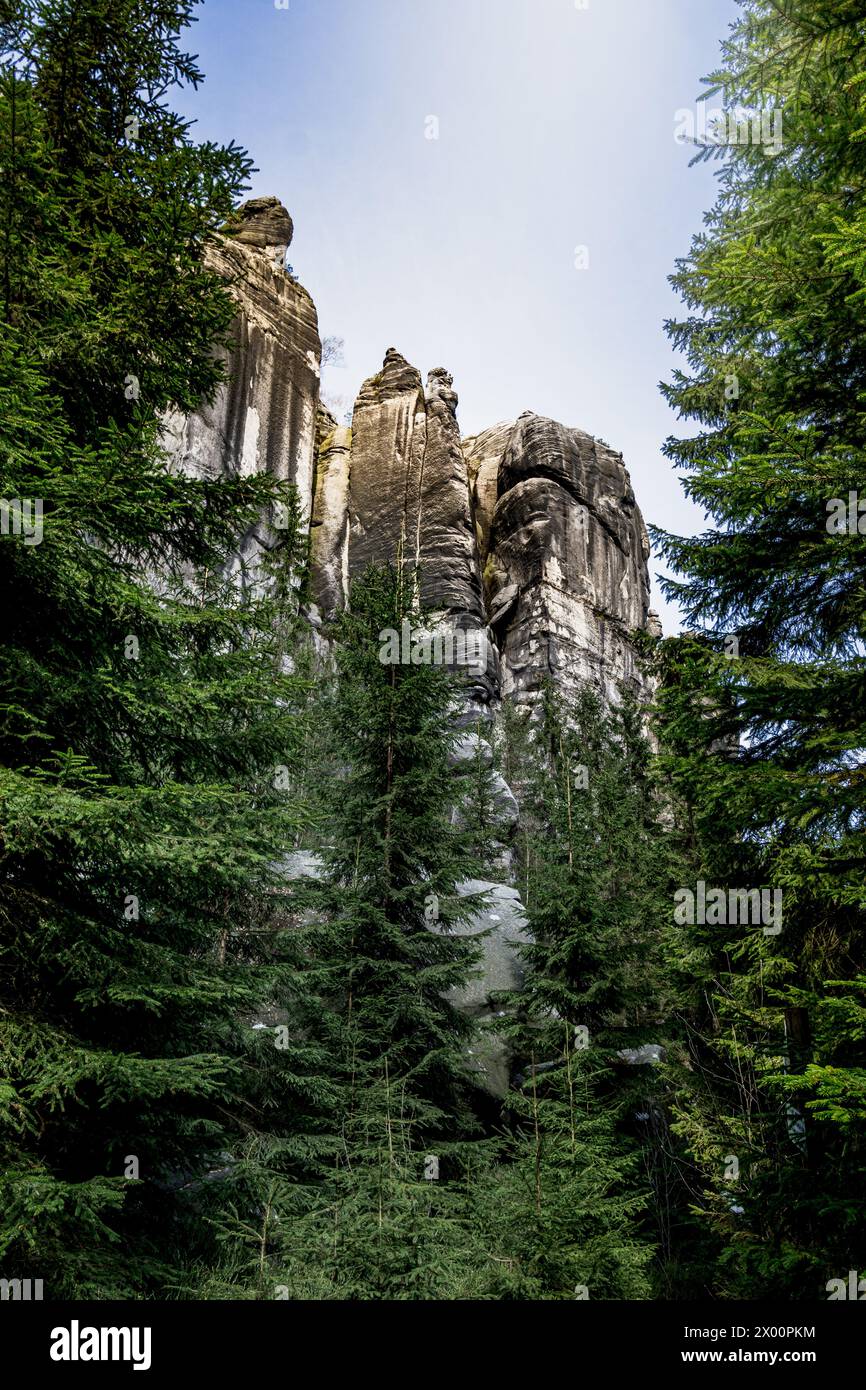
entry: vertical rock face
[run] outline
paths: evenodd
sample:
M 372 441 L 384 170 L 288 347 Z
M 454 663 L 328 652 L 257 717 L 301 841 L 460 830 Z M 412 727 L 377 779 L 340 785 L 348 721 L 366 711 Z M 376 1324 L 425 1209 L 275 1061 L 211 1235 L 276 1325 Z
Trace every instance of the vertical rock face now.
M 312 599 L 326 621 L 332 622 L 343 605 L 348 588 L 348 494 L 352 430 L 337 425 L 335 420 L 320 408 L 318 420 L 318 460 L 311 523 L 311 555 L 312 559 L 311 588 Z
M 363 383 L 353 414 L 349 513 L 350 517 L 349 574 L 356 575 L 372 562 L 419 564 L 421 571 L 421 602 L 425 608 L 454 615 L 467 614 L 481 622 L 483 614 L 479 566 L 470 506 L 467 470 L 456 418 L 457 397 L 449 374 L 442 368 L 430 372 L 425 392 L 420 375 L 395 349 L 388 350 L 381 372 Z
M 585 433 L 528 412 L 511 425 L 499 425 L 466 443 L 478 535 L 484 561 L 485 597 L 501 657 L 503 693 L 522 699 L 533 699 L 547 675 L 566 689 L 590 682 L 609 700 L 616 700 L 618 683 L 640 683 L 629 633 L 650 626 L 647 534 L 621 456 Z
M 511 421 L 498 424 L 476 436 L 464 439 L 463 447 L 469 474 L 471 493 L 471 501 L 480 555 L 486 559 L 490 551 L 490 535 L 498 493 L 499 466 L 504 455 L 514 426 Z
M 414 554 L 426 441 L 426 420 L 421 376 L 395 349 L 389 349 L 380 372 L 364 382 L 355 404 L 352 422 L 352 452 L 349 494 L 349 575 L 353 577 L 363 572 L 370 563 L 403 563 Z
M 293 232 L 290 216 L 276 198 L 254 199 L 239 210 L 237 229 L 209 250 L 206 264 L 225 278 L 238 305 L 227 356 L 228 380 L 220 387 L 212 404 L 204 403 L 196 414 L 186 417 L 176 414 L 165 420 L 164 443 L 174 466 L 204 478 L 265 472 L 296 484 L 304 514 L 309 519 L 314 480 L 316 412 L 318 402 L 321 347 L 315 306 L 309 293 L 283 270 L 283 260 Z M 248 560 L 267 537 L 256 528 L 240 543 L 240 554 Z
M 496 995 L 523 989 L 526 971 L 519 949 L 531 942 L 523 906 L 517 889 L 501 883 L 483 880 L 466 880 L 456 886 L 461 897 L 476 899 L 478 904 L 470 917 L 452 929 L 458 936 L 478 937 L 481 950 L 480 972 L 463 987 L 449 991 L 449 997 L 458 1009 L 479 1021 L 491 1025 L 503 1014 Z M 470 1053 L 470 1068 L 484 1088 L 500 1098 L 508 1093 L 510 1078 L 510 1051 L 493 1029 L 483 1032 Z
M 649 606 L 648 538 L 621 455 L 584 432 L 530 413 L 461 442 L 452 379 L 443 368 L 431 371 L 424 391 L 419 372 L 391 348 L 379 373 L 364 383 L 356 403 L 350 442 L 347 432 L 331 432 L 321 448 L 313 540 L 314 593 L 327 616 L 345 600 L 345 583 L 371 563 L 419 563 L 422 577 L 421 604 L 460 626 L 490 627 L 488 674 L 474 693 L 483 704 L 502 694 L 533 702 L 547 676 L 566 689 L 590 683 L 608 700 L 616 700 L 620 684 L 641 688 L 630 632 L 654 626 Z
M 469 695 L 488 705 L 496 687 L 495 652 L 486 638 L 480 563 L 471 508 L 467 468 L 456 417 L 457 398 L 450 374 L 441 368 L 430 371 L 425 391 L 419 372 L 394 349 L 388 350 L 381 371 L 364 382 L 355 405 L 351 432 L 336 430 L 323 441 L 320 451 L 312 536 L 313 594 L 324 615 L 331 616 L 345 599 L 347 583 L 371 564 L 392 563 L 420 573 L 420 603 L 446 630 L 462 629 L 485 635 L 481 648 L 489 660 L 489 669 L 466 671 Z
M 282 268 L 293 231 L 290 215 L 276 198 L 257 198 L 240 208 L 229 231 L 208 253 L 208 263 L 227 279 L 238 306 L 228 356 L 229 379 L 195 415 L 167 419 L 164 438 L 173 466 L 207 477 L 263 471 L 295 484 L 311 532 L 311 598 L 327 622 L 343 607 L 350 581 L 371 563 L 400 563 L 421 570 L 421 604 L 445 625 L 488 634 L 487 674 L 472 677 L 469 694 L 488 707 L 500 693 L 531 702 L 547 675 L 566 688 L 589 682 L 612 700 L 621 681 L 639 683 L 629 632 L 650 627 L 647 535 L 621 456 L 586 433 L 530 413 L 461 441 L 452 377 L 443 367 L 430 370 L 425 388 L 418 370 L 390 348 L 378 373 L 362 384 L 350 430 L 340 427 L 318 408 L 321 347 L 315 307 L 309 293 Z M 268 540 L 266 528 L 255 527 L 239 544 L 239 556 L 249 561 Z

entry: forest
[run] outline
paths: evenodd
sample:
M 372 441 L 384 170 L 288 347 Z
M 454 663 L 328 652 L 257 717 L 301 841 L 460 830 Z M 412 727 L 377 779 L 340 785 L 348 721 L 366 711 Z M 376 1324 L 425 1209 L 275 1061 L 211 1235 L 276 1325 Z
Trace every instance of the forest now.
M 783 140 L 696 147 L 695 159 L 718 162 L 718 198 L 671 274 L 683 310 L 665 328 L 682 364 L 660 388 L 682 425 L 665 454 L 708 524 L 694 537 L 650 530 L 684 620 L 679 634 L 635 636 L 649 699 L 545 682 L 534 702 L 503 699 L 494 725 L 466 724 L 464 675 L 448 660 L 382 659 L 382 635 L 431 622 L 411 546 L 354 576 L 348 602 L 315 643 L 309 627 L 309 538 L 295 486 L 264 471 L 201 477 L 166 467 L 162 424 L 170 411 L 190 415 L 220 389 L 235 301 L 205 251 L 235 220 L 254 168 L 245 148 L 198 141 L 171 94 L 203 78 L 185 43 L 196 0 L 3 0 L 0 81 L 0 230 L 4 324 L 0 348 L 0 593 L 0 1276 L 43 1281 L 46 1300 L 829 1300 L 866 1288 L 866 530 L 859 496 L 866 460 L 866 3 L 862 0 L 745 0 L 704 89 L 734 107 L 783 112 Z M 479 972 L 482 944 L 466 930 L 478 882 L 518 889 L 530 939 L 519 949 L 526 982 L 481 1019 L 454 1002 Z M 511 1060 L 504 1096 L 484 1090 L 469 1059 L 494 1048 Z M 253 528 L 267 537 L 248 582 L 238 581 L 238 544 Z M 504 776 L 520 811 L 505 855 L 496 788 Z M 316 856 L 316 874 L 287 878 L 286 856 Z M 469 734 L 473 752 L 454 775 L 454 744 Z

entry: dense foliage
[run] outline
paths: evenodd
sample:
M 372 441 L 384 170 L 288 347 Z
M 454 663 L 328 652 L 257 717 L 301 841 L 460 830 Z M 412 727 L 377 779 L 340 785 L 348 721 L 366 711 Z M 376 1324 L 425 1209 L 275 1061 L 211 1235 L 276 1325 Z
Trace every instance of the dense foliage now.
M 434 621 L 417 609 L 418 577 L 407 567 L 372 569 L 355 583 L 326 655 L 307 636 L 297 498 L 268 475 L 198 479 L 170 464 L 161 444 L 165 417 L 214 398 L 233 309 L 229 289 L 208 270 L 207 246 L 230 229 L 251 165 L 242 149 L 196 143 L 165 97 L 201 76 L 179 43 L 195 0 L 8 0 L 0 8 L 1 457 L 0 840 L 0 1276 L 43 1279 L 47 1297 L 354 1300 L 813 1299 L 862 1262 L 866 1087 L 866 959 L 864 955 L 864 545 L 858 494 L 866 449 L 866 0 L 745 0 L 708 87 L 731 111 L 776 113 L 720 156 L 720 199 L 673 279 L 688 312 L 668 330 L 684 361 L 664 393 L 693 431 L 666 448 L 712 528 L 692 539 L 656 534 L 687 624 L 681 637 L 643 643 L 656 682 L 655 725 L 626 689 L 615 704 L 547 687 L 531 709 L 504 702 L 495 722 L 466 727 L 465 691 L 441 665 L 384 656 L 383 634 Z M 465 1008 L 484 948 L 471 919 L 506 881 L 519 887 L 531 941 L 520 953 L 525 987 Z M 501 773 L 521 804 L 516 827 L 503 815 Z M 482 1084 L 495 1056 L 507 1094 Z
M 131 1296 L 169 1285 L 192 1190 L 244 1128 L 255 1099 L 254 1057 L 261 1043 L 248 1018 L 281 969 L 279 949 L 252 947 L 276 920 L 273 863 L 291 828 L 291 816 L 274 771 L 294 758 L 293 686 L 280 667 L 281 642 L 292 612 L 279 596 L 294 547 L 291 529 L 273 534 L 274 598 L 242 602 L 228 575 L 238 538 L 275 498 L 274 484 L 261 478 L 207 484 L 167 471 L 159 444 L 158 411 L 193 407 L 219 380 L 212 348 L 230 323 L 232 301 L 202 265 L 203 247 L 237 198 L 250 164 L 239 150 L 196 145 L 160 99 L 172 82 L 198 80 L 175 40 L 189 4 L 61 3 L 5 6 L 0 121 L 5 319 L 0 358 L 2 496 L 43 506 L 41 534 L 4 533 L 0 549 L 5 635 L 0 654 L 0 795 L 2 799 L 0 946 L 2 1268 L 11 1275 L 41 1277 L 50 1296 Z
M 866 340 L 866 160 L 863 64 L 866 47 L 866 7 L 858 0 L 747 0 L 710 84 L 733 106 L 782 112 L 782 150 L 754 140 L 724 151 L 720 198 L 674 280 L 691 314 L 669 328 L 688 365 L 665 391 L 674 408 L 699 426 L 695 434 L 668 443 L 687 490 L 715 523 L 699 538 L 656 537 L 677 575 L 667 588 L 683 604 L 689 631 L 659 653 L 665 768 L 692 862 L 692 883 L 780 890 L 784 909 L 780 931 L 729 924 L 682 927 L 674 963 L 691 962 L 684 1004 L 692 1028 L 687 1067 L 680 1078 L 678 1130 L 700 1173 L 698 1207 L 718 1240 L 717 1295 L 819 1297 L 827 1282 L 862 1259 L 866 1055 L 864 1051 L 864 742 L 864 540 L 852 499 L 863 479 Z

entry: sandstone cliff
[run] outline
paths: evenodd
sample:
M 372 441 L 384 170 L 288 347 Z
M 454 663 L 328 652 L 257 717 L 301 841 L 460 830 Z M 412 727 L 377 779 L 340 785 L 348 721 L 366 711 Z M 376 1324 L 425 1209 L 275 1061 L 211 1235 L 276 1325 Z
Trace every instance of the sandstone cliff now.
M 164 441 L 173 465 L 202 477 L 263 471 L 296 485 L 305 516 L 309 519 L 314 485 L 321 349 L 315 305 L 309 293 L 284 270 L 284 257 L 293 235 L 292 219 L 276 198 L 261 198 L 243 205 L 233 234 L 221 237 L 208 253 L 207 264 L 225 278 L 238 305 L 227 356 L 229 377 L 212 402 L 190 417 L 175 414 L 165 421 Z M 249 561 L 260 543 L 267 544 L 267 531 L 254 529 L 241 543 L 240 554 Z
M 206 476 L 264 470 L 295 484 L 310 533 L 310 616 L 317 651 L 325 652 L 328 626 L 345 603 L 352 579 L 372 563 L 402 565 L 419 580 L 419 600 L 438 626 L 483 635 L 487 664 L 465 675 L 464 724 L 493 724 L 503 695 L 532 704 L 547 676 L 565 689 L 590 684 L 611 701 L 622 683 L 642 690 L 631 634 L 658 627 L 649 607 L 648 540 L 623 459 L 601 440 L 530 412 L 462 440 L 452 377 L 443 367 L 430 370 L 427 380 L 393 348 L 387 351 L 381 370 L 364 382 L 355 404 L 351 429 L 339 426 L 319 402 L 320 343 L 315 308 L 307 291 L 283 268 L 293 223 L 280 202 L 255 198 L 239 210 L 236 225 L 210 251 L 210 262 L 228 281 L 238 306 L 228 359 L 229 379 L 214 401 L 192 417 L 168 419 L 164 433 L 172 465 Z M 484 902 L 465 930 L 483 934 L 485 963 L 482 975 L 460 998 L 461 1007 L 479 1018 L 495 1018 L 497 990 L 519 987 L 523 972 L 518 947 L 527 939 L 518 891 L 502 883 L 472 880 L 458 891 L 482 895 Z M 490 771 L 498 839 L 496 869 L 507 871 L 519 807 L 500 773 Z M 508 1089 L 509 1057 L 493 1036 L 472 1063 L 497 1095 Z M 478 757 L 491 764 L 493 755 L 487 739 L 467 731 L 454 747 L 455 777 Z M 251 561 L 270 533 L 262 526 L 242 539 L 238 555 Z M 320 872 L 315 855 L 286 865 L 287 877 Z
M 592 683 L 609 701 L 616 698 L 618 685 L 640 683 L 629 633 L 651 627 L 647 533 L 621 456 L 586 433 L 526 411 L 514 424 L 499 425 L 464 443 L 484 577 L 487 613 L 500 652 L 503 694 L 531 699 L 547 675 L 564 688 Z
M 234 225 L 209 252 L 209 263 L 225 277 L 238 304 L 228 356 L 229 381 L 194 416 L 167 419 L 164 439 L 173 464 L 205 477 L 263 470 L 295 484 L 311 535 L 311 597 L 326 625 L 344 604 L 350 580 L 372 562 L 400 563 L 421 570 L 420 601 L 445 624 L 487 633 L 488 672 L 469 683 L 473 710 L 489 710 L 502 694 L 531 701 L 546 675 L 565 687 L 590 682 L 611 700 L 619 683 L 640 683 L 629 633 L 655 626 L 649 607 L 648 540 L 622 456 L 585 432 L 530 413 L 461 440 L 453 378 L 443 367 L 430 370 L 427 380 L 394 349 L 388 349 L 381 370 L 364 382 L 355 405 L 351 430 L 336 425 L 319 406 L 320 346 L 315 306 L 309 294 L 283 267 L 293 233 L 292 219 L 277 198 L 257 198 L 240 208 Z M 265 527 L 244 538 L 239 551 L 248 559 L 267 538 Z
M 346 584 L 371 561 L 420 565 L 422 603 L 456 625 L 487 628 L 491 657 L 486 678 L 473 689 L 475 699 L 488 706 L 501 694 L 532 701 L 546 676 L 566 688 L 591 683 L 609 700 L 616 699 L 619 684 L 641 684 L 630 633 L 654 626 L 649 604 L 648 538 L 621 455 L 585 433 L 531 413 L 461 441 L 452 378 L 442 368 L 431 372 L 424 391 L 419 372 L 390 348 L 379 373 L 364 383 L 356 403 L 351 434 L 335 431 L 322 443 L 312 545 L 313 589 L 328 618 L 345 599 Z

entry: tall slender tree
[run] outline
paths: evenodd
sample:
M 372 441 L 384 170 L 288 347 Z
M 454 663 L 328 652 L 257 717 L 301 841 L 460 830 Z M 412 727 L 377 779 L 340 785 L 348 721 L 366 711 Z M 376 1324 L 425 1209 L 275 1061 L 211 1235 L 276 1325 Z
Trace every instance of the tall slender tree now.
M 242 150 L 197 144 L 163 99 L 175 84 L 201 80 L 178 38 L 194 7 L 186 0 L 139 5 L 129 0 L 22 1 L 3 6 L 0 108 L 3 334 L 0 346 L 0 446 L 3 494 L 17 520 L 0 538 L 0 584 L 6 617 L 0 664 L 0 877 L 0 1029 L 3 1081 L 0 1091 L 0 1265 L 5 1275 L 43 1278 L 46 1297 L 131 1297 L 172 1288 L 193 1242 L 205 1173 L 217 1173 L 251 1124 L 263 1126 L 256 1010 L 277 988 L 284 967 L 274 863 L 294 827 L 277 771 L 294 758 L 293 682 L 282 673 L 280 574 L 295 552 L 290 531 L 273 535 L 274 598 L 245 600 L 225 576 L 239 535 L 282 494 L 268 478 L 201 481 L 168 470 L 160 445 L 160 412 L 192 409 L 221 379 L 215 351 L 233 315 L 231 297 L 203 264 L 204 249 L 235 203 L 250 166 Z
M 654 1235 L 647 1217 L 651 1197 L 646 1165 L 652 1154 L 641 1133 L 660 1104 L 653 1066 L 634 1065 L 640 1045 L 663 1043 L 672 1005 L 663 982 L 660 944 L 669 910 L 669 854 L 650 775 L 650 751 L 639 710 L 630 698 L 609 710 L 589 688 L 570 699 L 548 684 L 540 708 L 522 723 L 508 717 L 510 772 L 522 790 L 521 879 L 533 944 L 523 949 L 529 969 L 525 990 L 510 1001 L 515 1022 L 506 1027 L 523 1073 L 506 1109 L 509 1131 L 493 1181 L 486 1184 L 481 1217 L 500 1259 L 499 1296 L 521 1298 L 644 1298 L 650 1296 Z
M 289 1035 L 302 1042 L 321 1103 L 296 1115 L 281 1147 L 248 1173 L 258 1207 L 275 1209 L 265 1267 L 252 1269 L 258 1238 L 240 1211 L 224 1232 L 227 1243 L 247 1240 L 246 1278 L 264 1298 L 283 1288 L 291 1295 L 346 1298 L 448 1298 L 477 1288 L 478 1261 L 468 1220 L 467 1171 L 474 1161 L 471 1139 L 479 1137 L 469 1053 L 474 1027 L 453 1003 L 453 991 L 467 982 L 478 952 L 457 929 L 472 905 L 455 888 L 471 864 L 471 834 L 456 827 L 451 809 L 457 791 L 448 762 L 458 690 L 452 678 L 423 648 L 424 616 L 416 608 L 412 578 L 399 570 L 373 568 L 353 583 L 348 610 L 338 624 L 325 796 L 327 810 L 322 878 L 295 888 L 300 956 L 286 1022 Z M 409 662 L 400 648 L 405 621 L 414 637 Z
M 858 1210 L 864 1158 L 863 946 L 864 890 L 864 541 L 858 518 L 858 490 L 863 476 L 866 320 L 864 316 L 864 7 L 860 0 L 745 0 L 707 94 L 724 92 L 730 113 L 765 111 L 748 139 L 722 151 L 721 196 L 673 279 L 690 312 L 668 330 L 688 362 L 664 392 L 679 414 L 698 423 L 697 433 L 667 445 L 689 494 L 713 520 L 713 528 L 693 539 L 655 533 L 676 575 L 665 587 L 682 604 L 690 633 L 663 649 L 661 723 L 670 784 L 681 803 L 696 876 L 720 888 L 777 888 L 784 896 L 781 930 L 737 922 L 683 925 L 676 956 L 698 962 L 691 1007 L 691 1037 L 680 1128 L 704 1175 L 702 1204 L 725 1247 L 716 1272 L 716 1291 L 751 1296 L 815 1297 L 849 1262 L 864 1233 Z

